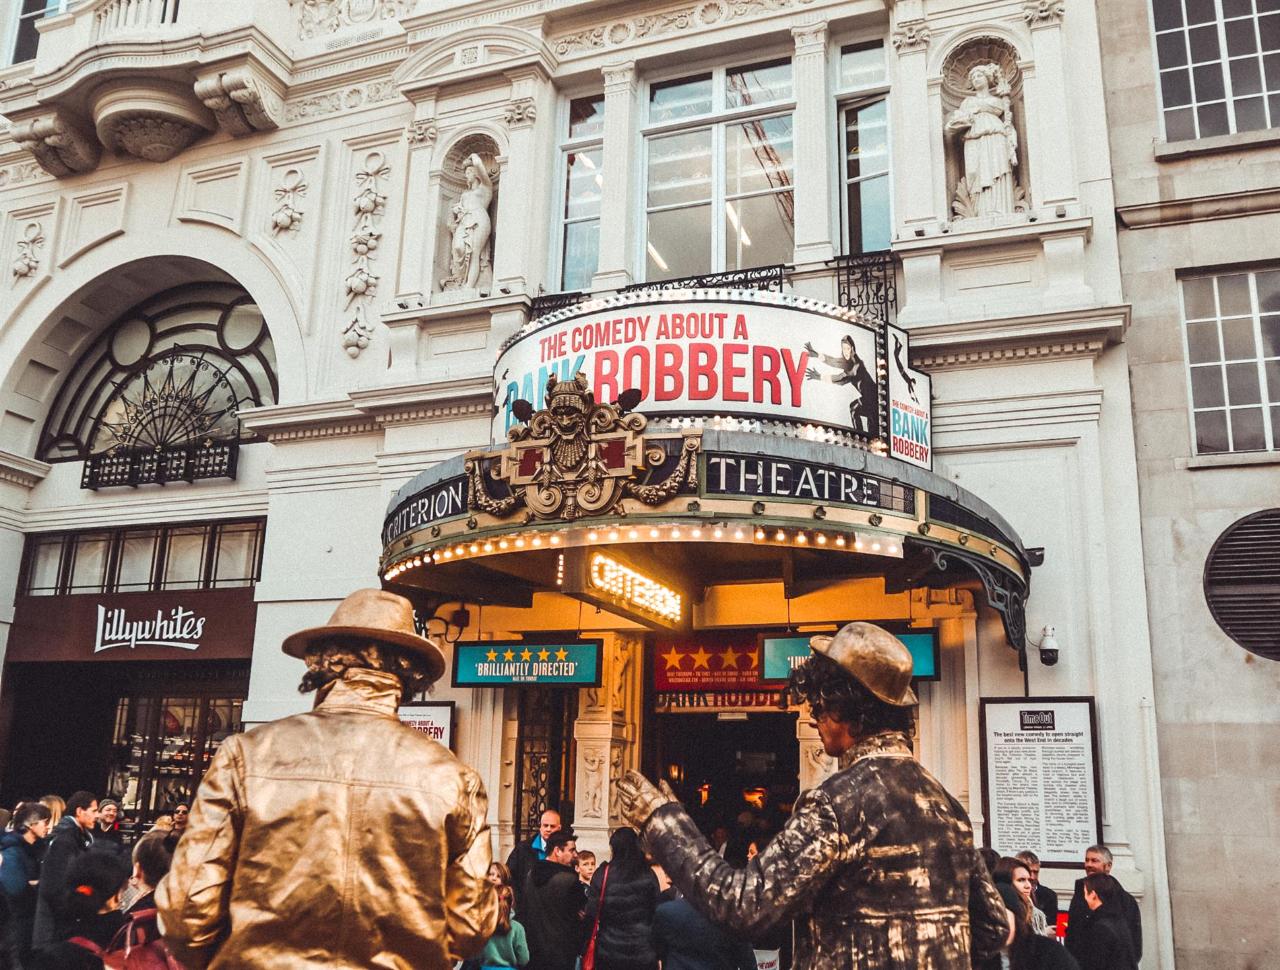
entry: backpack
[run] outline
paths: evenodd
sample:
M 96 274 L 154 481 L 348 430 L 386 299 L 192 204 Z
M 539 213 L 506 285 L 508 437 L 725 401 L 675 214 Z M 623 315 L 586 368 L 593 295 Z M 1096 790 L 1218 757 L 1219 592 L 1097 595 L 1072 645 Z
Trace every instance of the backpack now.
M 107 970 L 186 970 L 170 953 L 156 930 L 156 909 L 146 909 L 135 912 L 128 922 L 117 931 L 109 946 L 105 949 L 85 937 L 74 937 L 69 941 L 99 957 Z

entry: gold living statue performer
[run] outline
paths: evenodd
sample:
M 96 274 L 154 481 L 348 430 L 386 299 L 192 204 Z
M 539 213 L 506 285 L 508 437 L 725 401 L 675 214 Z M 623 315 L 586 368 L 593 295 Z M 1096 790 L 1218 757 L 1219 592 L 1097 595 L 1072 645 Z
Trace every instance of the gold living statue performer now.
M 439 743 L 400 723 L 397 712 L 402 699 L 436 681 L 446 668 L 437 644 L 415 633 L 412 607 L 406 599 L 380 590 L 360 590 L 343 600 L 327 625 L 293 634 L 283 644 L 284 651 L 307 662 L 301 691 L 317 691 L 315 709 L 226 738 L 203 781 L 168 876 L 158 885 L 156 899 L 165 941 L 189 970 L 283 970 L 287 968 L 443 970 L 478 953 L 494 930 L 498 913 L 496 891 L 485 879 L 491 858 L 486 796 L 478 775 Z
M 740 870 L 726 863 L 702 836 L 666 786 L 657 789 L 636 772 L 629 772 L 620 784 L 621 814 L 641 832 L 654 858 L 695 907 L 714 922 L 747 939 L 757 938 L 780 921 L 795 919 L 794 970 L 970 970 L 972 959 L 994 955 L 1007 941 L 1013 924 L 974 846 L 970 824 L 963 807 L 914 759 L 909 741 L 917 700 L 911 687 L 912 659 L 902 641 L 872 624 L 851 623 L 833 637 L 813 637 L 813 655 L 792 674 L 787 693 L 807 702 L 827 755 L 839 758 L 840 771 L 798 798 L 792 817 L 765 849 Z

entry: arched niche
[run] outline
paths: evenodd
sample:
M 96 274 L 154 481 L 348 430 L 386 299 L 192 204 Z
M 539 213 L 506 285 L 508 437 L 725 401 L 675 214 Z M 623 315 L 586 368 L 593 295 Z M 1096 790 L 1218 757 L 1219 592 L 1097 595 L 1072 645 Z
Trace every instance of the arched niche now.
M 1029 209 L 1031 203 L 1023 72 L 1020 67 L 1018 53 L 1010 42 L 997 36 L 977 36 L 961 42 L 945 56 L 941 69 L 941 97 L 944 132 L 947 203 L 950 217 L 957 220 L 998 220 Z M 1004 137 L 1011 161 L 1007 191 L 999 183 L 984 196 L 984 186 L 990 182 L 991 169 L 999 167 L 1000 137 Z M 995 127 L 996 103 L 1003 105 L 999 113 L 1007 120 L 1013 134 L 990 131 L 978 138 L 977 132 Z M 979 69 L 990 89 L 984 98 L 975 88 L 974 69 Z
M 437 258 L 433 276 L 438 290 L 448 294 L 488 296 L 493 289 L 493 260 L 500 175 L 499 146 L 491 136 L 478 132 L 463 136 L 453 143 L 443 157 L 439 181 L 441 221 L 436 230 L 441 234 L 436 247 Z M 480 168 L 476 169 L 473 161 L 478 157 Z

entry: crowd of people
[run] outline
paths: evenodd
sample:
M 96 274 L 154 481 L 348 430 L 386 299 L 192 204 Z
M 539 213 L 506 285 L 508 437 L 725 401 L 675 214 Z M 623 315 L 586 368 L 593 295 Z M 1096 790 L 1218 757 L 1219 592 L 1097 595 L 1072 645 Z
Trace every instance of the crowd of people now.
M 64 799 L 56 795 L 19 802 L 11 813 L 0 809 L 0 918 L 3 922 L 3 944 L 0 948 L 0 970 L 100 970 L 116 951 L 161 952 L 153 893 L 169 869 L 174 850 L 185 829 L 190 807 L 182 804 L 156 819 L 149 832 L 133 840 L 127 836 L 118 802 L 81 790 Z

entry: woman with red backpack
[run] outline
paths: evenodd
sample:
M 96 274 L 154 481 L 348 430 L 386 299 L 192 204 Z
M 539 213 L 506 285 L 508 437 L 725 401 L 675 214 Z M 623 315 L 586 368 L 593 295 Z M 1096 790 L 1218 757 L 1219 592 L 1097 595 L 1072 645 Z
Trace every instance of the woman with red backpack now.
M 67 876 L 68 891 L 62 903 L 62 913 L 71 923 L 71 938 L 38 949 L 26 966 L 31 970 L 104 970 L 102 956 L 125 921 L 125 915 L 119 911 L 119 898 L 129 877 L 128 864 L 113 853 L 88 850 L 73 861 Z

